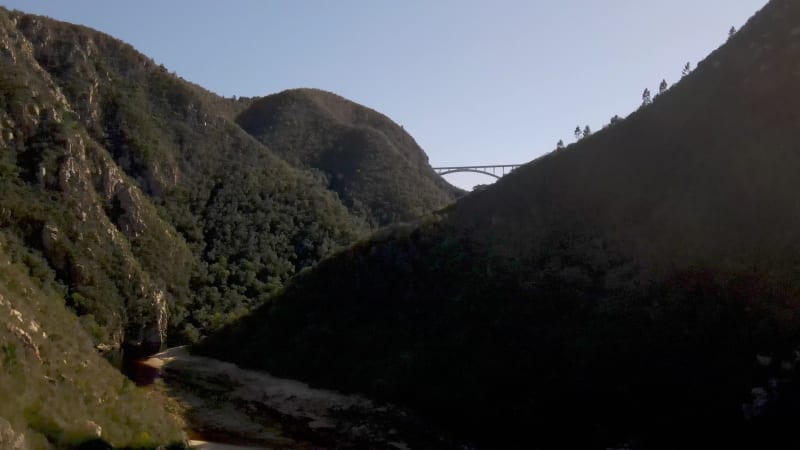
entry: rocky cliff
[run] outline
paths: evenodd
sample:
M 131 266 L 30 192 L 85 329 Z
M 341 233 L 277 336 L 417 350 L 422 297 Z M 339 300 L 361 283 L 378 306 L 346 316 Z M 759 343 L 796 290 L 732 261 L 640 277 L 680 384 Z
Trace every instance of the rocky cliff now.
M 42 254 L 67 288 L 67 304 L 89 324 L 95 338 L 105 349 L 126 345 L 132 352 L 152 352 L 169 339 L 194 340 L 256 306 L 278 290 L 292 275 L 358 238 L 372 225 L 385 224 L 393 220 L 409 220 L 443 206 L 453 198 L 453 188 L 437 178 L 413 140 L 382 115 L 335 96 L 335 103 L 380 119 L 381 140 L 349 143 L 347 151 L 368 155 L 371 166 L 360 160 L 338 161 L 339 172 L 322 174 L 311 162 L 299 164 L 292 153 L 315 154 L 320 150 L 309 142 L 257 140 L 238 124 L 270 99 L 224 99 L 183 80 L 120 41 L 87 28 L 0 9 L 0 145 L 4 149 L 0 163 L 0 226 Z M 279 126 L 281 135 L 297 137 L 311 128 L 319 139 L 329 139 L 326 130 L 344 127 L 341 117 L 309 115 L 319 127 L 307 128 L 303 114 Z M 307 95 L 288 98 L 280 104 L 308 109 Z M 359 186 L 357 196 L 333 186 Z M 371 185 L 359 182 L 368 171 Z M 363 196 L 367 188 L 375 191 L 369 199 Z M 367 211 L 356 204 L 371 204 Z

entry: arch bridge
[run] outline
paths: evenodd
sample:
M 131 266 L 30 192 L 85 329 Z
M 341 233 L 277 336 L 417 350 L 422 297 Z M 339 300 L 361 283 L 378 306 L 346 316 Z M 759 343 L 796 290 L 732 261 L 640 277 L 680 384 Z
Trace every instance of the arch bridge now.
M 453 173 L 464 172 L 469 172 L 483 174 L 499 179 L 508 173 L 521 166 L 521 164 L 508 164 L 504 165 L 483 165 L 463 166 L 441 167 L 434 167 L 433 169 L 438 175 L 442 176 Z

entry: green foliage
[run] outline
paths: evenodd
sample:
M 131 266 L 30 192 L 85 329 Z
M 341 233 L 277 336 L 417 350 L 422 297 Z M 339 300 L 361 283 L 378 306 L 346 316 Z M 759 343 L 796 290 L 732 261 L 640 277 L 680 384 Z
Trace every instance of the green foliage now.
M 14 134 L 7 151 L 0 154 L 0 222 L 4 230 L 44 256 L 44 273 L 54 272 L 67 289 L 66 302 L 98 342 L 117 343 L 124 337 L 136 345 L 160 320 L 156 300 L 163 296 L 169 307 L 169 328 L 173 340 L 194 339 L 244 314 L 276 292 L 292 274 L 358 238 L 364 228 L 325 187 L 318 176 L 290 167 L 231 121 L 255 99 L 225 100 L 170 74 L 126 44 L 89 29 L 12 12 L 0 28 L 19 57 L 16 64 L 2 63 L 0 74 L 0 127 Z M 22 35 L 32 45 L 33 59 L 23 50 Z M 51 83 L 65 95 L 63 102 Z M 50 74 L 45 80 L 37 66 Z
M 14 400 L 0 402 L 0 427 L 23 435 L 30 448 L 73 448 L 101 430 L 103 439 L 116 447 L 141 445 L 140 434 L 146 433 L 151 437 L 149 445 L 183 441 L 182 432 L 153 395 L 137 388 L 121 389 L 124 377 L 96 353 L 77 319 L 63 307 L 63 289 L 52 278 L 47 282 L 31 277 L 31 268 L 26 261 L 40 260 L 41 256 L 26 251 L 22 244 L 0 233 L 0 398 Z
M 334 94 L 316 89 L 295 89 L 268 96 L 254 102 L 236 118 L 237 124 L 296 167 L 318 171 L 329 189 L 336 193 L 352 214 L 362 218 L 373 227 L 384 226 L 393 223 L 412 220 L 449 204 L 462 192 L 446 182 L 430 168 L 427 157 L 410 135 L 388 118 L 377 112 L 349 101 Z
M 362 393 L 411 406 L 458 434 L 503 447 L 527 441 L 533 431 L 541 448 L 557 445 L 580 448 L 624 442 L 634 434 L 649 447 L 667 448 L 689 436 L 714 436 L 714 440 L 757 439 L 758 430 L 743 423 L 740 405 L 748 400 L 746 393 L 760 383 L 755 354 L 773 354 L 789 360 L 800 337 L 799 324 L 779 319 L 798 306 L 782 287 L 774 288 L 749 275 L 718 276 L 689 270 L 658 283 L 641 285 L 642 275 L 635 263 L 622 257 L 613 246 L 590 236 L 553 234 L 540 258 L 499 257 L 486 252 L 484 244 L 461 237 L 449 226 L 433 225 L 409 232 L 402 229 L 347 251 L 298 276 L 273 304 L 202 342 L 199 351 L 282 376 L 296 377 L 318 385 Z M 741 429 L 735 436 L 728 431 L 733 423 Z
M 6 372 L 11 371 L 16 368 L 18 363 L 17 356 L 17 348 L 16 343 L 12 342 L 2 346 L 2 367 Z
M 451 202 L 456 191 L 433 174 L 422 151 L 404 131 L 384 117 L 338 98 L 325 107 L 346 108 L 312 126 L 296 117 L 271 138 L 288 142 L 300 135 L 309 135 L 306 148 L 295 143 L 274 153 L 233 121 L 260 99 L 225 100 L 166 71 L 125 43 L 88 29 L 0 8 L 0 37 L 4 46 L 0 69 L 0 197 L 1 259 L 8 255 L 8 271 L 0 272 L 0 294 L 10 298 L 26 319 L 34 318 L 46 335 L 31 337 L 0 326 L 0 398 L 19 398 L 16 403 L 0 402 L 0 415 L 33 441 L 65 447 L 122 446 L 147 448 L 175 439 L 175 426 L 156 405 L 97 356 L 91 344 L 120 345 L 134 352 L 154 351 L 161 345 L 162 301 L 166 304 L 169 338 L 174 342 L 194 342 L 264 303 L 294 275 L 359 238 L 368 226 L 415 217 Z M 315 138 L 334 153 L 316 153 L 325 163 L 287 165 L 288 150 L 315 153 Z M 102 439 L 93 439 L 87 420 L 102 426 Z M 293 98 L 296 109 L 308 106 L 306 97 Z M 343 127 L 338 122 L 351 112 L 358 116 Z M 319 124 L 319 134 L 307 133 Z
M 800 346 L 800 202 L 800 154 L 795 150 L 800 138 L 800 98 L 795 74 L 798 58 L 795 28 L 800 17 L 800 2 L 771 2 L 741 32 L 651 105 L 563 151 L 554 152 L 509 174 L 492 186 L 467 196 L 429 223 L 387 230 L 297 276 L 271 303 L 197 346 L 200 351 L 243 365 L 333 388 L 360 392 L 412 406 L 445 427 L 493 448 L 792 448 L 800 445 L 795 425 L 800 410 L 797 350 Z

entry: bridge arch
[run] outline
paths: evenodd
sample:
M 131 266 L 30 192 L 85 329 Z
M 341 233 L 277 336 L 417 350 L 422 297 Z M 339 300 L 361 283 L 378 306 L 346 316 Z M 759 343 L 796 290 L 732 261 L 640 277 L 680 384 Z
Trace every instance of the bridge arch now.
M 477 169 L 465 168 L 457 168 L 459 169 L 454 169 L 438 172 L 439 175 L 442 176 L 454 173 L 465 172 L 477 173 L 490 176 L 496 179 L 500 179 L 502 177 L 487 171 Z
M 466 172 L 476 173 L 489 176 L 494 178 L 499 179 L 514 170 L 520 166 L 520 164 L 503 164 L 499 165 L 482 165 L 460 166 L 438 167 L 433 168 L 436 173 L 441 176 L 453 173 Z

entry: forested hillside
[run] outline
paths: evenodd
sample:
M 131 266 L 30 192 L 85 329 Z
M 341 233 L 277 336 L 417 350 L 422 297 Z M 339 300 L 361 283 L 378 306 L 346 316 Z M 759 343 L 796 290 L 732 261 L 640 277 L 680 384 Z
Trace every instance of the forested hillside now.
M 73 445 L 83 434 L 81 421 L 94 420 L 115 445 L 162 444 L 180 435 L 158 406 L 139 419 L 139 410 L 151 408 L 138 392 L 128 392 L 119 375 L 94 352 L 104 353 L 109 359 L 130 358 L 155 352 L 168 343 L 193 342 L 266 301 L 294 275 L 367 234 L 369 213 L 352 214 L 320 173 L 282 159 L 288 152 L 274 151 L 243 130 L 235 121 L 256 99 L 225 99 L 187 82 L 119 40 L 87 28 L 0 8 L 0 231 L 3 241 L 12 243 L 11 263 L 0 274 L 0 293 L 11 302 L 8 307 L 39 323 L 48 337 L 27 336 L 28 319 L 17 325 L 12 316 L 0 343 L 6 355 L 0 374 L 6 394 L 21 392 L 20 403 L 0 405 L 0 417 L 10 422 L 10 430 L 58 446 Z M 434 201 L 422 200 L 412 208 L 392 198 L 383 203 L 384 211 L 399 210 L 370 225 L 401 218 L 407 220 L 447 204 L 451 187 L 440 182 Z M 38 412 L 50 394 L 65 402 L 52 411 Z M 418 147 L 413 172 L 432 172 Z M 401 178 L 411 165 L 384 169 Z M 393 143 L 369 144 L 370 151 L 381 153 Z M 405 198 L 402 185 L 392 185 L 399 198 Z M 343 166 L 347 173 L 358 173 L 358 167 Z M 64 367 L 49 367 L 64 359 Z M 106 398 L 116 388 L 113 401 Z M 336 179 L 347 184 L 347 175 Z
M 625 119 L 572 145 L 521 167 L 492 186 L 467 196 L 423 224 L 388 229 L 294 279 L 277 299 L 204 343 L 200 350 L 245 365 L 329 387 L 361 392 L 412 406 L 453 431 L 492 448 L 789 448 L 799 444 L 793 425 L 799 415 L 797 352 L 800 347 L 800 176 L 800 130 L 794 125 L 800 121 L 800 3 L 788 0 L 773 0 L 686 78 Z
M 184 437 L 176 421 L 163 410 L 163 400 L 137 388 L 97 353 L 78 319 L 65 308 L 64 286 L 56 281 L 54 275 L 41 255 L 26 250 L 21 242 L 0 232 L 0 400 L 0 447 L 12 449 L 76 448 L 79 444 L 100 439 L 118 448 L 148 448 L 171 443 L 181 445 Z
M 312 176 L 290 167 L 215 110 L 221 100 L 175 77 L 122 42 L 84 28 L 27 15 L 3 12 L 4 69 L 2 75 L 3 164 L 2 168 L 3 228 L 43 254 L 69 290 L 68 304 L 89 323 L 98 341 L 113 345 L 125 339 L 135 346 L 147 340 L 149 350 L 157 349 L 171 324 L 193 338 L 198 329 L 212 328 L 240 314 L 269 295 L 296 271 L 311 264 L 338 246 L 351 242 L 361 232 L 343 206 Z
M 319 151 L 309 143 L 270 142 L 272 149 L 258 142 L 233 121 L 264 101 L 223 99 L 175 76 L 125 43 L 89 29 L 16 12 L 0 11 L 3 53 L 0 92 L 2 215 L 2 227 L 42 254 L 68 288 L 68 305 L 85 319 L 98 342 L 114 345 L 126 339 L 134 346 L 149 341 L 148 349 L 158 348 L 169 330 L 172 338 L 193 340 L 261 303 L 295 273 L 362 235 L 372 225 L 412 219 L 451 201 L 454 189 L 434 176 L 424 154 L 400 128 L 377 113 L 337 97 L 335 103 L 379 119 L 377 126 L 392 142 L 352 143 L 347 150 L 370 155 L 369 162 L 340 159 L 336 178 L 285 163 L 281 157 Z M 280 122 L 281 135 L 294 136 L 312 131 L 320 138 L 339 126 L 339 117 L 315 117 L 313 125 Z M 364 172 L 370 172 L 369 190 L 377 197 L 353 197 L 340 190 L 353 215 L 327 187 L 359 183 Z M 286 108 L 308 109 L 305 95 L 282 101 Z M 394 141 L 414 146 L 413 151 L 398 152 Z M 361 200 L 372 205 L 366 210 L 353 206 Z M 429 187 L 418 182 L 419 173 L 424 173 Z
M 447 183 L 431 169 L 427 156 L 407 132 L 384 115 L 328 92 L 312 89 L 295 89 L 257 99 L 236 118 L 238 124 L 293 165 L 302 168 L 313 168 L 323 175 L 327 186 L 337 194 L 353 214 L 364 219 L 373 226 L 382 226 L 402 221 L 409 221 L 449 204 L 463 192 Z

